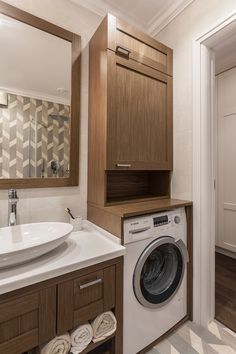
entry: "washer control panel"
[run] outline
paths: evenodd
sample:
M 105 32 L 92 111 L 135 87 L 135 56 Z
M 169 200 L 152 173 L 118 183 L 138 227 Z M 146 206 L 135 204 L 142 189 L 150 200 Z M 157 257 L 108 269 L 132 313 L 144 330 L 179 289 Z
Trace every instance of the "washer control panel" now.
M 185 220 L 185 212 L 184 208 L 180 208 L 175 210 L 154 214 L 125 219 L 124 222 L 124 242 L 125 244 L 134 242 L 142 240 L 149 238 L 154 237 L 164 232 L 166 233 L 170 228 L 176 227 L 180 227 L 182 222 Z
M 162 216 L 158 216 L 153 218 L 153 223 L 154 227 L 158 227 L 163 225 L 167 225 L 170 221 L 170 217 L 169 219 L 168 215 L 164 215 Z

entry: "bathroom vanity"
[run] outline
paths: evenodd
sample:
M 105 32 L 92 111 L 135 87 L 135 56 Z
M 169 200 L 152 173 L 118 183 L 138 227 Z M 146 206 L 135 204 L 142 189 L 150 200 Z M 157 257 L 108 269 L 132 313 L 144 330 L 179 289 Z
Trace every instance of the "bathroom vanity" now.
M 123 285 L 123 257 L 125 249 L 109 234 L 100 230 L 89 222 L 85 223 L 84 230 L 72 233 L 66 242 L 53 251 L 29 263 L 12 268 L 8 268 L 0 271 L 0 353 L 9 354 L 19 354 L 36 348 L 50 340 L 94 318 L 102 312 L 112 310 L 117 318 L 117 330 L 109 339 L 96 343 L 91 343 L 82 353 L 92 353 L 97 348 L 111 353 L 118 354 L 122 352 L 122 329 L 123 305 L 122 301 Z

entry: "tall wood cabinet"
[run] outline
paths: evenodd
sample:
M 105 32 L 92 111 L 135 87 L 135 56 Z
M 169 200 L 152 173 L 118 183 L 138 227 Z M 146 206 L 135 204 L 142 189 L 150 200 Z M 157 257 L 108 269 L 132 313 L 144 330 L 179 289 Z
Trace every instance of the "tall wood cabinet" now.
M 94 35 L 90 43 L 90 59 L 89 146 L 88 199 L 89 204 L 105 206 L 130 200 L 165 197 L 169 196 L 169 183 L 172 164 L 172 50 L 109 14 L 103 21 Z

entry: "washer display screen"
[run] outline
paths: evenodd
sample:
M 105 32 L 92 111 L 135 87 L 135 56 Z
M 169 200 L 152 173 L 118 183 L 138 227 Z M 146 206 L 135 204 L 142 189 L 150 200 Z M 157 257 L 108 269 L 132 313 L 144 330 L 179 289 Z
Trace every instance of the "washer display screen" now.
M 168 224 L 168 216 L 166 215 L 162 216 L 153 218 L 154 227 L 159 227 L 157 226 Z

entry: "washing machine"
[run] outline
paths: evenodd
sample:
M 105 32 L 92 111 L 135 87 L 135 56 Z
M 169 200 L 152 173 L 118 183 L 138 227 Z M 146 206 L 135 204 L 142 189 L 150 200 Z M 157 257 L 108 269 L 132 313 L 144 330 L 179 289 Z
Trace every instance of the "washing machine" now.
M 188 261 L 186 216 L 184 208 L 181 208 L 171 211 L 125 219 L 124 224 L 124 240 L 126 251 L 124 262 L 124 354 L 136 354 L 157 339 L 174 326 L 187 315 L 187 269 L 186 265 Z

